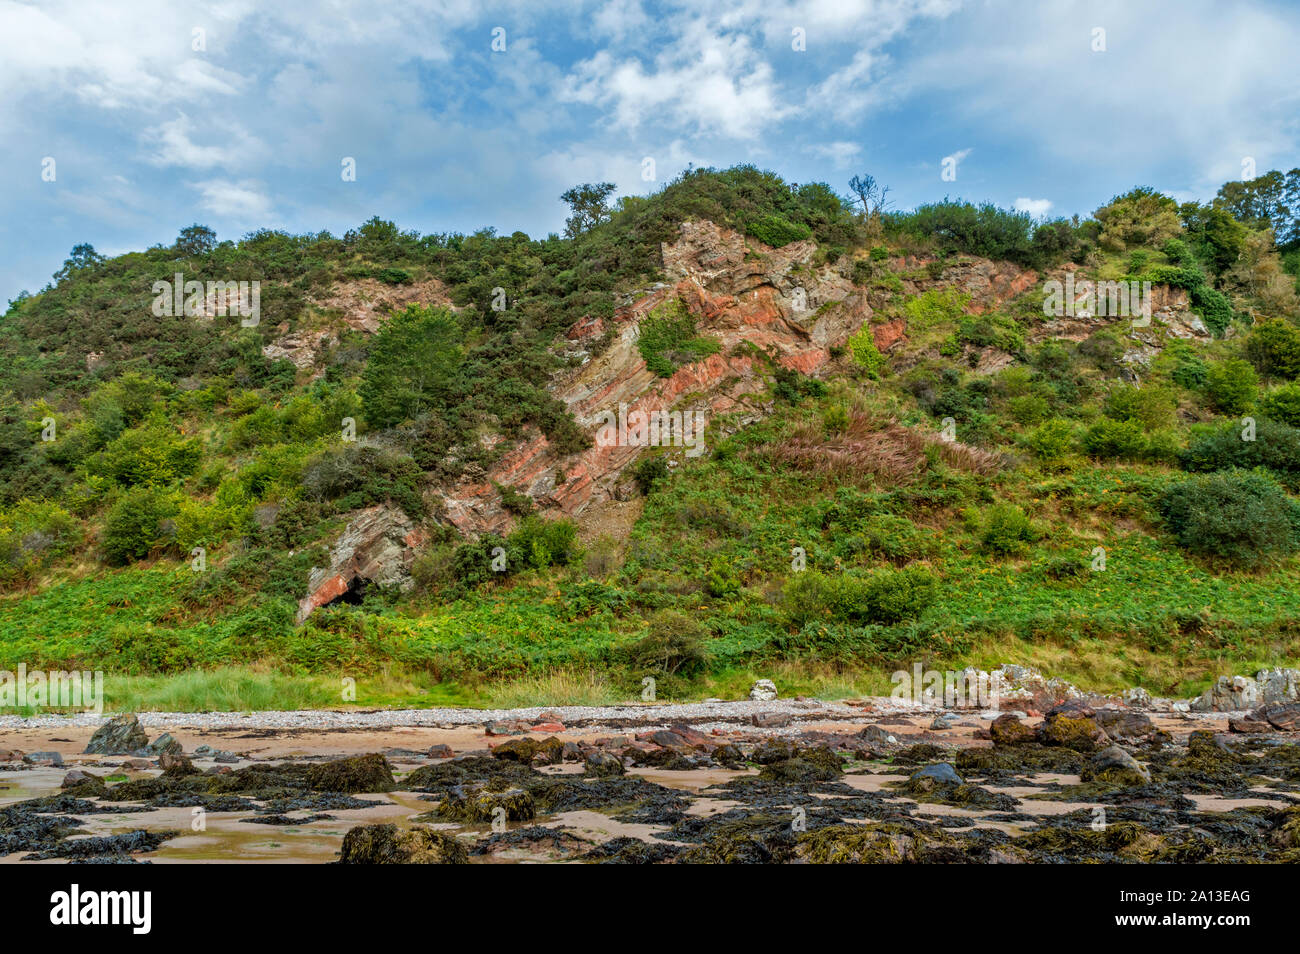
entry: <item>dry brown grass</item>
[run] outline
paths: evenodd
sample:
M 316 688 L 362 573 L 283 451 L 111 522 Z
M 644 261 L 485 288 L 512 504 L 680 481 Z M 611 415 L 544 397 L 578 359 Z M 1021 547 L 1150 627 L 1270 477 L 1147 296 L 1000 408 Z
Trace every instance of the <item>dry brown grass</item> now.
M 841 432 L 826 435 L 820 421 L 801 425 L 781 444 L 766 449 L 773 459 L 802 471 L 845 481 L 854 481 L 870 476 L 885 484 L 902 484 L 914 480 L 926 469 L 933 455 L 953 469 L 982 474 L 992 474 L 1005 466 L 1002 456 L 955 442 L 944 441 L 939 435 L 903 426 L 894 421 L 854 412 L 850 416 L 848 428 Z

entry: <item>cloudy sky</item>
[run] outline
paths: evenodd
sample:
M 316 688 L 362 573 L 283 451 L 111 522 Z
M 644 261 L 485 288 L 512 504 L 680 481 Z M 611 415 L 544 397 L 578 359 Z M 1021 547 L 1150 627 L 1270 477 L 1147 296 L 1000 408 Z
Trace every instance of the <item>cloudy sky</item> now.
M 1219 3 L 1208 0 L 1060 0 L 624 0 L 496 3 L 492 0 L 274 0 L 100 0 L 96 3 L 0 0 L 0 308 L 22 288 L 37 291 L 80 241 L 110 255 L 172 241 L 180 228 L 198 220 L 230 239 L 261 227 L 341 233 L 376 214 L 418 231 L 523 230 L 539 236 L 563 227 L 562 190 L 580 181 L 610 180 L 625 194 L 648 192 L 688 166 L 752 162 L 798 182 L 822 179 L 843 192 L 852 173 L 869 172 L 889 185 L 900 209 L 949 195 L 1052 215 L 1084 214 L 1135 184 L 1152 184 L 1180 198 L 1208 198 L 1252 158 L 1259 171 L 1300 166 L 1300 7 L 1292 0 Z M 355 162 L 355 182 L 342 175 L 347 158 Z M 651 157 L 655 181 L 642 178 Z

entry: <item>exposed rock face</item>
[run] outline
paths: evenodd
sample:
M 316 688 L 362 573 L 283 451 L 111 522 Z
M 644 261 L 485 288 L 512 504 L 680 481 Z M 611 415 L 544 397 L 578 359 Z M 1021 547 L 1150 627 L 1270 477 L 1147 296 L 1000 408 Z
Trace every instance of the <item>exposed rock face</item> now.
M 332 550 L 329 567 L 313 569 L 308 582 L 308 594 L 299 602 L 298 623 L 302 622 L 316 609 L 370 585 L 391 586 L 407 589 L 412 585 L 410 570 L 416 547 L 423 543 L 424 535 L 402 511 L 382 505 L 359 511 L 341 535 Z
M 146 748 L 149 744 L 149 738 L 139 723 L 138 717 L 134 714 L 124 714 L 111 719 L 94 732 L 85 750 L 85 754 L 120 755 L 127 755 Z
M 1249 710 L 1262 705 L 1293 703 L 1300 700 L 1300 670 L 1279 668 L 1259 671 L 1254 678 L 1246 676 L 1222 676 L 1202 695 L 1191 701 L 1190 710 L 1200 712 L 1233 712 Z
M 874 314 L 868 290 L 855 287 L 846 276 L 851 262 L 813 267 L 816 243 L 802 240 L 775 250 L 708 221 L 684 222 L 678 242 L 662 245 L 665 275 L 671 280 L 627 301 L 609 321 L 586 319 L 575 324 L 565 336 L 576 354 L 586 354 L 586 346 L 609 332 L 613 339 L 602 352 L 553 386 L 553 392 L 594 435 L 606 412 L 699 411 L 712 424 L 721 415 L 731 416 L 732 426 L 742 426 L 768 414 L 766 365 L 738 345 L 748 344 L 774 356 L 781 365 L 811 376 L 823 372 L 831 359 L 831 348 L 841 348 Z M 507 531 L 513 518 L 503 509 L 494 481 L 530 495 L 543 512 L 574 516 L 594 502 L 619 498 L 622 473 L 639 457 L 640 446 L 594 447 L 565 459 L 555 454 L 544 437 L 538 436 L 512 447 L 488 474 L 466 479 L 442 494 L 440 504 L 448 520 L 467 535 Z M 698 331 L 719 341 L 720 352 L 681 368 L 670 378 L 658 378 L 646 367 L 637 347 L 640 322 L 657 306 L 679 298 L 696 321 Z M 911 292 L 956 283 L 972 295 L 972 311 L 988 310 L 1035 284 L 1037 274 L 1003 263 L 973 260 L 947 267 L 941 277 L 903 282 Z M 906 338 L 902 319 L 872 326 L 877 346 L 885 351 Z M 899 268 L 924 266 L 924 259 L 899 259 Z

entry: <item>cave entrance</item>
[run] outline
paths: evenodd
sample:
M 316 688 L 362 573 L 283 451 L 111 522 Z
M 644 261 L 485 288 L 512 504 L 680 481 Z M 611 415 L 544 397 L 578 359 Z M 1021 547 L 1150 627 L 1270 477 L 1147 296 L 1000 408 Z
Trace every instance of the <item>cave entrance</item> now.
M 323 605 L 328 606 L 342 604 L 360 606 L 363 602 L 371 581 L 361 576 L 354 576 L 349 582 L 348 587 L 343 593 Z

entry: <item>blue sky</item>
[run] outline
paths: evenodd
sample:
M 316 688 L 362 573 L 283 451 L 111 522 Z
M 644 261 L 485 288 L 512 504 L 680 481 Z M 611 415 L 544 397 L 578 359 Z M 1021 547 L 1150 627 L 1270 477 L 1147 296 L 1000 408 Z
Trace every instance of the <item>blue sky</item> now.
M 1251 158 L 1259 171 L 1300 166 L 1300 6 L 1293 2 L 1014 2 L 998 0 L 730 0 L 495 3 L 490 0 L 277 2 L 164 0 L 0 2 L 0 308 L 21 289 L 38 290 L 79 241 L 111 255 L 171 241 L 182 226 L 201 221 L 229 239 L 261 227 L 342 233 L 375 213 L 417 231 L 523 230 L 537 236 L 561 229 L 566 212 L 558 194 L 577 181 L 613 180 L 622 194 L 646 193 L 688 166 L 752 162 L 798 182 L 823 180 L 843 192 L 852 173 L 869 172 L 888 185 L 897 208 L 952 195 L 1054 215 L 1085 214 L 1134 184 L 1152 184 L 1181 199 L 1207 199 Z M 345 156 L 356 160 L 356 181 L 340 176 Z M 942 179 L 944 157 L 955 158 L 956 181 Z M 656 182 L 641 178 L 644 158 L 653 157 Z M 496 28 L 504 30 L 505 50 L 491 49 Z M 54 159 L 54 181 L 41 178 L 45 159 Z

